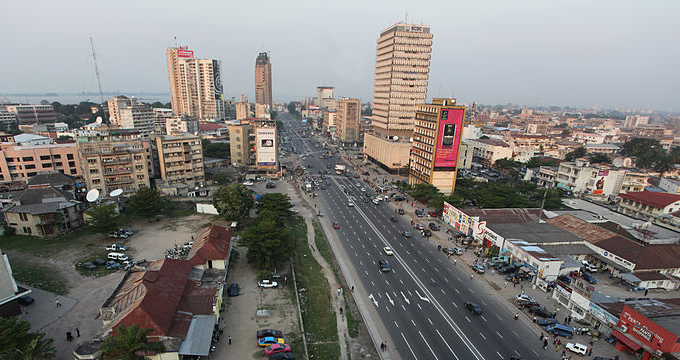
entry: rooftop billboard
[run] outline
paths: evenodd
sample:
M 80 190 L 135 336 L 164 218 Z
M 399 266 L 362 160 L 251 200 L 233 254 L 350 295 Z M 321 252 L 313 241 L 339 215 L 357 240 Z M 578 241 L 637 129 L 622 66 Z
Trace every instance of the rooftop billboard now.
M 436 141 L 436 149 L 434 163 L 434 170 L 449 170 L 453 171 L 456 169 L 465 111 L 465 107 L 457 107 L 453 108 L 441 108 Z

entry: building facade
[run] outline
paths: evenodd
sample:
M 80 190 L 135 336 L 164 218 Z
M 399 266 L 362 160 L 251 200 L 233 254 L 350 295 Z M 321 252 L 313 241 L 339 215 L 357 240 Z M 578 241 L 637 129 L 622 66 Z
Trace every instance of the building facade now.
M 15 229 L 16 234 L 44 237 L 56 236 L 72 229 L 79 227 L 84 224 L 81 203 L 73 199 L 72 193 L 49 186 L 45 187 L 26 189 L 13 200 L 11 205 L 3 209 L 7 225 Z
M 255 71 L 255 104 L 267 105 L 271 111 L 273 105 L 272 100 L 272 83 L 271 64 L 269 54 L 265 52 L 261 52 L 256 58 Z
M 166 128 L 163 134 L 172 135 L 183 134 L 187 133 L 192 134 L 197 134 L 199 130 L 199 125 L 198 120 L 192 117 L 188 116 L 176 116 L 166 119 Z
M 255 164 L 258 170 L 263 170 L 269 172 L 278 170 L 278 144 L 276 122 L 275 120 L 265 119 L 253 119 L 255 138 L 255 154 L 256 160 Z
M 328 103 L 332 98 L 334 101 L 334 87 L 328 86 L 317 86 L 317 95 L 315 104 L 321 109 L 328 109 Z
M 154 165 L 156 174 L 160 177 L 163 187 L 181 189 L 185 189 L 177 191 L 175 195 L 180 195 L 192 191 L 196 188 L 201 188 L 205 186 L 205 177 L 201 138 L 195 135 L 186 134 L 175 136 L 171 135 L 159 136 L 154 136 L 152 143 L 152 147 L 154 155 Z
M 512 159 L 512 150 L 508 144 L 500 140 L 494 139 L 469 139 L 464 141 L 473 148 L 473 157 L 480 161 L 492 166 L 499 159 Z
M 230 124 L 229 127 L 230 153 L 232 166 L 242 167 L 252 165 L 254 162 L 254 152 L 252 151 L 255 142 L 253 128 L 251 124 L 245 121 L 243 121 L 238 124 Z
M 433 36 L 428 25 L 413 25 L 398 23 L 381 32 L 377 42 L 372 123 L 374 128 L 372 134 L 366 134 L 364 141 L 364 153 L 370 158 L 389 170 L 396 170 L 408 164 L 410 147 L 402 145 L 413 136 L 416 105 L 425 103 L 429 76 L 429 69 Z M 391 150 L 382 151 L 386 148 Z
M 620 201 L 618 205 L 618 211 L 626 215 L 636 218 L 651 221 L 662 221 L 676 212 L 680 211 L 680 194 L 665 193 L 659 192 L 642 191 L 640 192 L 630 192 L 623 194 L 619 194 Z
M 334 136 L 343 143 L 353 143 L 358 141 L 359 128 L 359 124 L 361 117 L 361 101 L 357 99 L 340 98 L 337 103 L 337 131 Z
M 455 99 L 442 99 L 434 98 L 432 104 L 421 104 L 416 106 L 415 123 L 409 170 L 409 184 L 413 185 L 420 184 L 432 184 L 446 195 L 451 194 L 455 188 L 459 153 L 463 122 L 465 117 L 465 107 L 455 106 Z
M 23 145 L 12 143 L 0 143 L 0 173 L 3 183 L 18 181 L 25 181 L 34 176 L 42 172 L 55 171 L 69 175 L 76 176 L 82 175 L 79 164 L 78 146 L 75 142 L 59 144 Z
M 56 114 L 52 105 L 7 105 L 6 108 L 7 111 L 14 114 L 17 120 L 18 125 L 23 125 L 45 123 L 53 123 L 57 121 Z
M 184 47 L 178 48 L 168 48 L 166 52 L 172 109 L 175 114 L 192 116 L 200 120 L 224 120 L 224 113 L 223 90 L 221 80 L 221 64 L 219 60 L 211 59 L 197 59 L 193 57 L 193 52 Z

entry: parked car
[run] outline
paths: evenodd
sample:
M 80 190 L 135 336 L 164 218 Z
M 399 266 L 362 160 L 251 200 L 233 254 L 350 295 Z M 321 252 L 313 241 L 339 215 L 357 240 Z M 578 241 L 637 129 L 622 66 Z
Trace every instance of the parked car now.
M 563 282 L 565 284 L 569 285 L 571 282 L 571 277 L 565 275 L 561 275 L 557 277 L 557 280 Z
M 266 279 L 258 282 L 258 286 L 262 288 L 271 288 L 279 286 L 277 282 Z
M 465 304 L 465 308 L 473 314 L 476 315 L 480 315 L 482 314 L 482 310 L 480 306 L 475 303 L 470 302 L 466 302 Z
M 419 230 L 424 230 L 424 225 L 420 223 L 418 223 L 415 225 L 415 229 L 416 228 Z
M 229 286 L 229 290 L 228 295 L 231 296 L 237 296 L 239 293 L 239 287 L 237 283 L 233 283 Z
M 272 189 L 276 188 L 276 183 L 272 182 L 268 182 L 266 185 L 267 190 L 268 189 Z
M 123 245 L 117 244 L 111 244 L 113 245 L 106 246 L 105 250 L 114 252 L 121 251 L 126 251 L 127 249 L 127 247 Z
M 121 263 L 121 264 L 120 270 L 126 270 L 124 271 L 128 270 L 134 266 L 134 262 L 130 260 L 128 260 Z
M 251 181 L 247 181 L 242 183 L 244 184 L 242 185 L 248 186 L 252 186 L 255 184 Z
M 439 226 L 437 226 L 434 222 L 433 224 L 432 222 L 428 224 L 428 227 L 433 231 L 437 231 L 439 230 Z
M 333 222 L 333 228 L 336 229 L 340 229 L 340 226 L 338 222 Z
M 396 223 L 398 222 L 398 218 L 394 217 L 390 217 L 390 221 Z
M 106 261 L 102 259 L 95 259 L 91 262 L 94 264 L 98 266 L 102 266 L 106 265 Z
M 386 255 L 391 256 L 393 255 L 393 250 L 389 247 L 384 247 L 383 250 L 384 251 Z
M 292 352 L 278 352 L 280 353 L 275 353 L 270 356 L 269 359 L 272 360 L 295 360 L 295 357 Z
M 93 270 L 97 268 L 97 266 L 91 262 L 84 262 L 86 263 L 82 263 L 81 266 L 82 267 L 88 270 Z
M 471 264 L 470 266 L 473 270 L 474 271 L 479 274 L 483 274 L 485 273 L 485 269 L 484 266 L 475 264 Z
M 133 231 L 125 228 L 122 228 L 118 229 L 119 234 L 120 233 L 124 233 L 129 236 L 133 235 Z
M 404 209 L 399 208 L 399 209 L 396 210 L 397 214 L 402 215 L 406 214 L 405 213 Z
M 285 340 L 282 338 L 267 336 L 268 337 L 259 338 L 258 340 L 258 344 L 260 347 L 264 347 L 269 346 L 275 344 L 285 344 Z
M 547 309 L 540 306 L 534 306 L 528 309 L 530 313 L 543 318 L 550 318 L 554 317 L 555 314 Z
M 267 347 L 266 347 L 264 352 L 267 357 L 271 356 L 272 354 L 284 352 L 291 352 L 292 350 L 289 344 L 274 344 Z
M 442 250 L 445 254 L 450 255 L 454 255 L 455 253 L 455 252 L 454 248 L 443 248 Z
M 125 233 L 121 233 L 117 231 L 111 233 L 110 232 L 108 236 L 112 238 L 126 238 L 129 236 Z
M 31 296 L 27 295 L 20 296 L 17 300 L 20 305 L 27 306 L 31 304 L 35 301 Z
M 282 338 L 284 336 L 283 335 L 282 331 L 270 329 L 262 329 L 257 331 L 256 336 L 257 339 L 267 337 L 269 336 L 278 338 Z
M 525 294 L 519 294 L 515 296 L 515 300 L 520 301 L 528 301 L 533 302 L 534 300 L 533 298 Z
M 411 237 L 411 233 L 407 231 L 403 231 L 401 232 L 402 236 L 404 236 L 405 238 L 409 238 Z
M 432 236 L 432 232 L 430 230 L 426 229 L 424 230 L 422 230 L 422 235 L 425 237 L 430 237 Z
M 115 261 L 108 261 L 106 264 L 106 269 L 109 270 L 114 270 L 119 269 L 121 265 L 117 262 Z
M 544 319 L 537 319 L 536 323 L 539 325 L 544 326 L 553 325 L 557 323 L 557 320 L 553 318 L 546 318 Z
M 578 354 L 585 355 L 587 351 L 587 346 L 579 343 L 569 343 L 564 347 L 567 349 L 573 352 Z
M 594 277 L 594 276 L 589 273 L 583 273 L 582 275 L 583 279 L 587 281 L 588 283 L 592 284 L 596 284 L 597 282 L 597 281 Z
M 421 209 L 417 209 L 415 212 L 416 216 L 421 217 L 424 215 L 424 211 Z
M 523 308 L 529 308 L 535 306 L 539 306 L 539 304 L 538 303 L 534 301 L 518 300 L 518 305 Z
M 379 267 L 381 272 L 390 272 L 391 270 L 390 266 L 386 260 L 379 260 L 378 263 Z

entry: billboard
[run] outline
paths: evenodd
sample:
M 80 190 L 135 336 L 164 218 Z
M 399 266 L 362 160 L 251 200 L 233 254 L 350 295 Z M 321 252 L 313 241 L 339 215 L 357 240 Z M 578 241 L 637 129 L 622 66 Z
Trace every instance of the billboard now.
M 605 181 L 606 177 L 610 174 L 608 170 L 601 170 L 599 171 L 598 172 L 597 179 L 594 186 L 592 194 L 595 195 L 603 195 L 604 191 Z
M 272 166 L 276 165 L 276 128 L 256 128 L 256 142 L 257 166 Z
M 215 99 L 217 100 L 221 100 L 222 98 L 223 89 L 221 81 L 221 69 L 220 62 L 217 60 L 212 60 L 213 68 L 213 75 L 215 95 Z
M 468 236 L 468 232 L 472 224 L 473 218 L 469 217 L 469 216 L 447 202 L 444 202 L 443 215 L 443 220 L 447 223 L 453 226 L 455 230 L 459 231 Z
M 437 133 L 435 158 L 434 161 L 434 170 L 456 170 L 458 155 L 460 145 L 460 141 L 462 134 L 463 123 L 465 111 L 465 107 L 457 107 L 453 108 L 445 108 L 441 109 Z
M 187 46 L 181 46 L 183 47 L 179 47 L 177 51 L 177 57 L 182 58 L 193 58 L 194 56 L 194 52 L 190 50 L 189 51 Z

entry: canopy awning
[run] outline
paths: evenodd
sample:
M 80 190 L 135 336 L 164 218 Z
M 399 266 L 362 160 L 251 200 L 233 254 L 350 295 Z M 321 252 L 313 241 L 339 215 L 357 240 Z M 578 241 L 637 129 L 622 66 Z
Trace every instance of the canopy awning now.
M 617 330 L 613 330 L 611 335 L 615 337 L 628 347 L 634 352 L 639 350 L 643 347 L 642 346 L 634 341 L 624 334 Z

